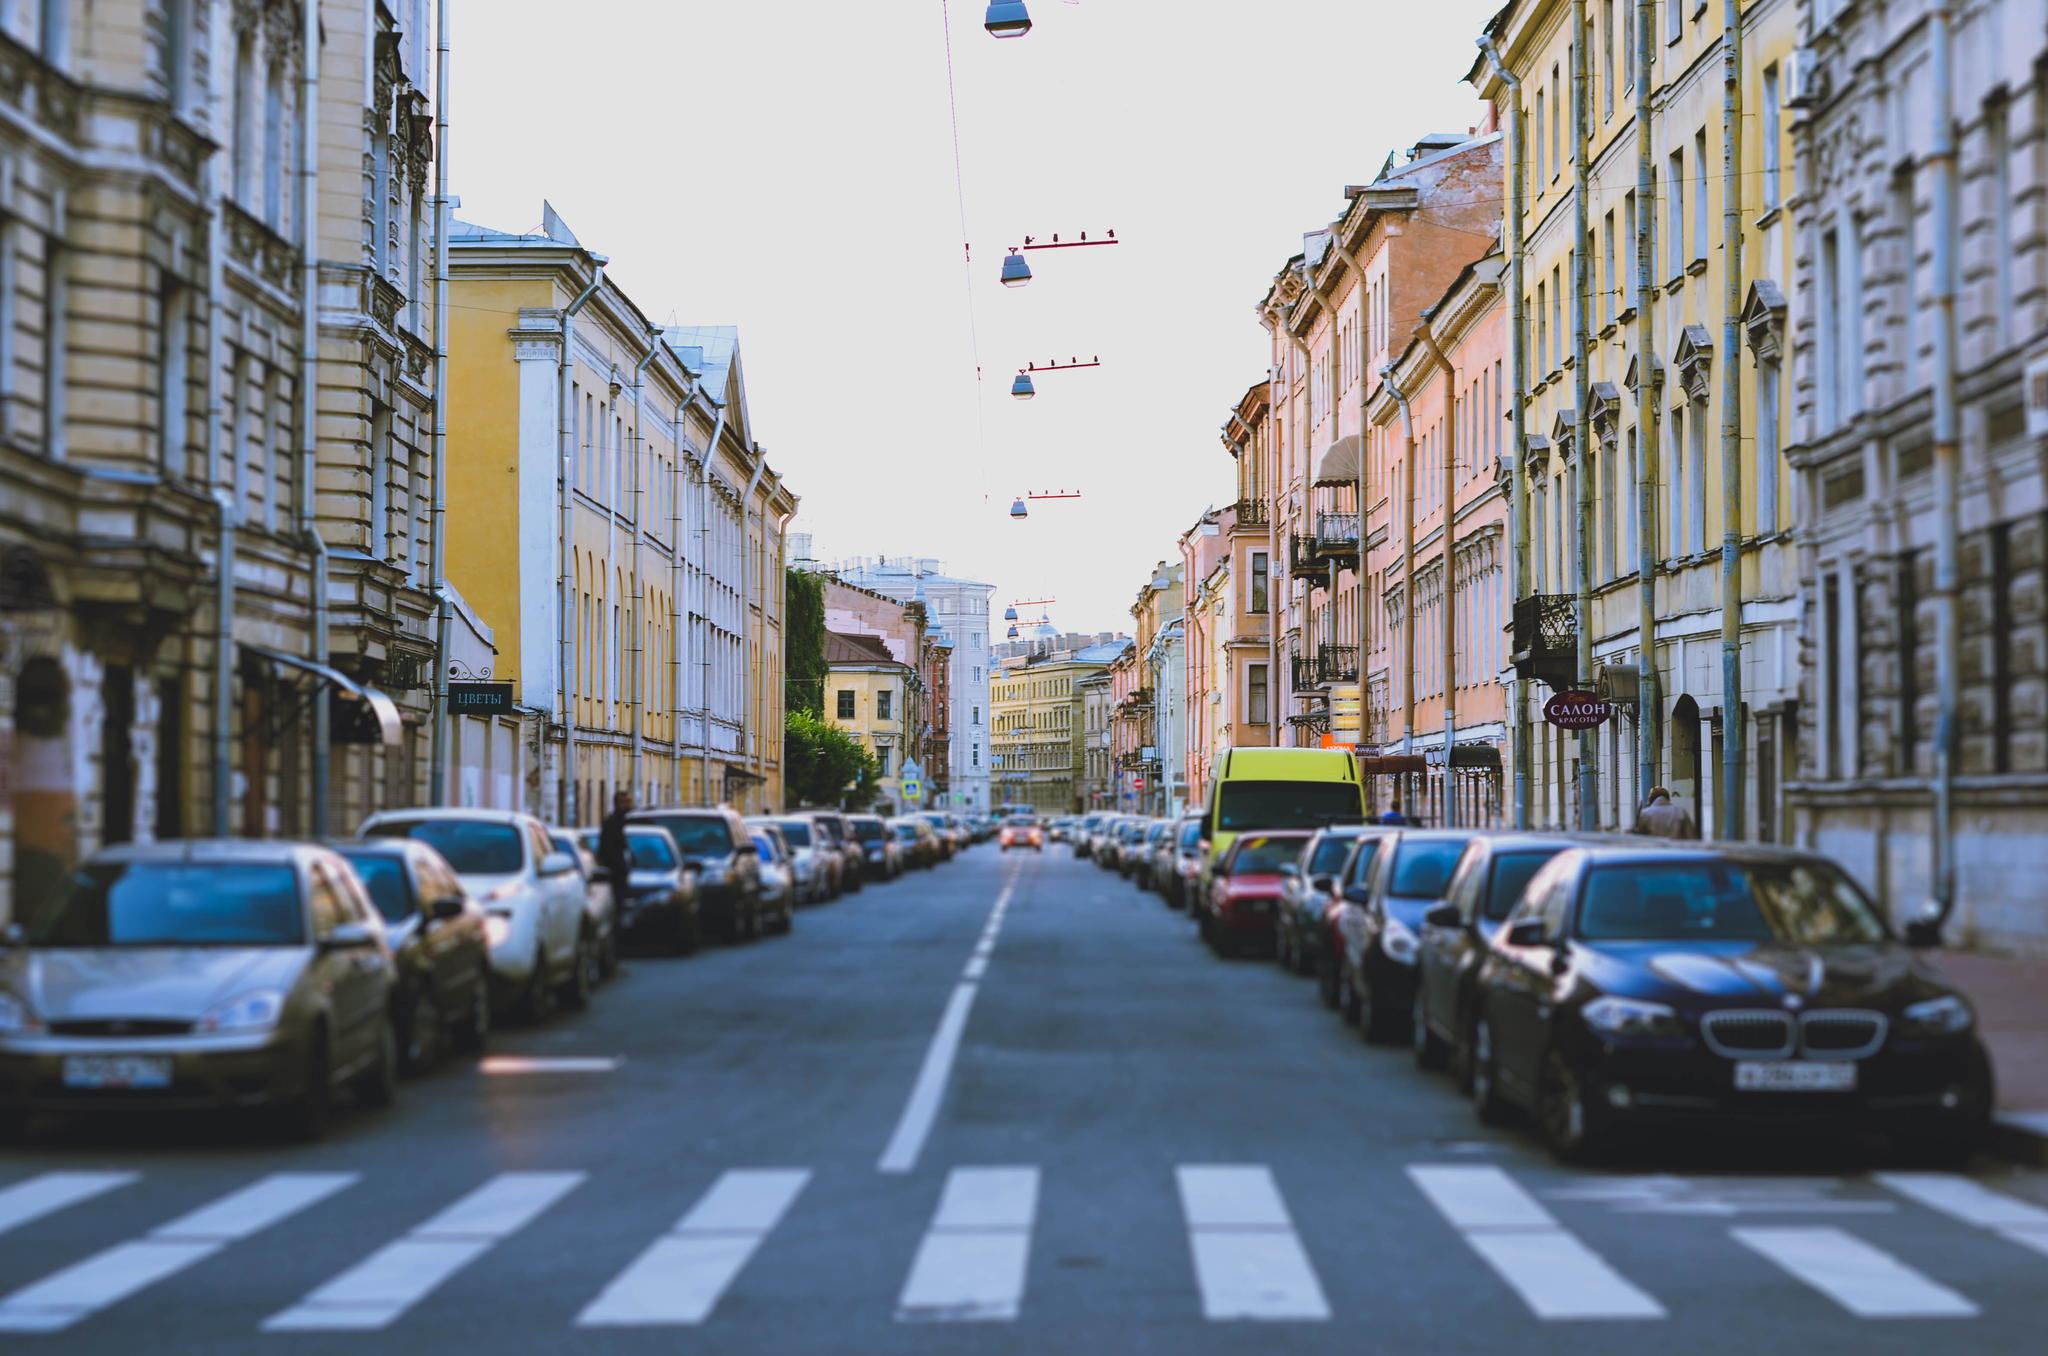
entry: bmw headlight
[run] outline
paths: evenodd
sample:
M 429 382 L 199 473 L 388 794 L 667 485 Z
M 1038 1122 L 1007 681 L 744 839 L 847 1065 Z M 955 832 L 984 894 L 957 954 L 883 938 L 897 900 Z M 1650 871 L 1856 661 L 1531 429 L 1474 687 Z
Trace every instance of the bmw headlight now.
M 1608 1036 L 1633 1037 L 1670 1037 L 1684 1035 L 1684 1028 L 1675 1010 L 1664 1004 L 1618 997 L 1605 997 L 1587 1004 L 1580 1013 L 1587 1025 L 1595 1031 Z
M 1958 995 L 1946 995 L 1908 1006 L 1901 1015 L 1901 1026 L 1909 1034 L 1923 1036 L 1953 1035 L 1966 1030 L 1974 1023 L 1974 1013 L 1967 1001 Z
M 506 913 L 488 913 L 485 919 L 485 936 L 488 947 L 495 948 L 505 942 L 511 932 L 511 917 Z
M 1390 915 L 1386 920 L 1381 935 L 1381 947 L 1388 957 L 1404 965 L 1411 965 L 1415 963 L 1419 947 L 1418 939 L 1414 931 L 1400 919 Z
M 242 1031 L 268 1029 L 276 1025 L 284 1010 L 284 994 L 273 989 L 247 993 L 217 1006 L 200 1019 L 197 1029 L 207 1032 Z
M 25 1002 L 7 993 L 0 992 L 0 1033 L 25 1033 L 40 1030 L 41 1025 L 36 1019 Z

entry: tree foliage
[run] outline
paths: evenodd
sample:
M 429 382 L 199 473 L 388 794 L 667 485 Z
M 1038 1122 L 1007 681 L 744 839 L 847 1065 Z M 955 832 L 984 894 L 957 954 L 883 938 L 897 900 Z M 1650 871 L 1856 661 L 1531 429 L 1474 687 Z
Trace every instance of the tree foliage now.
M 785 710 L 822 717 L 826 673 L 824 583 L 820 576 L 797 569 L 787 569 L 784 619 Z
M 790 710 L 785 717 L 784 771 L 787 797 L 795 804 L 865 809 L 872 804 L 879 786 L 880 768 L 873 756 L 849 733 L 806 711 Z

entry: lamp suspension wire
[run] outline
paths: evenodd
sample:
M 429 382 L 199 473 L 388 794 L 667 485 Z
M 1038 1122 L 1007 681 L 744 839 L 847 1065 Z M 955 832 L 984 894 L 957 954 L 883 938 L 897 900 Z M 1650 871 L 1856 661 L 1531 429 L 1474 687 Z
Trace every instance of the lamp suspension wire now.
M 989 472 L 987 453 L 982 364 L 979 351 L 978 322 L 974 295 L 971 248 L 966 201 L 955 69 L 951 39 L 950 0 L 940 0 L 941 18 L 957 211 L 963 255 L 962 263 L 970 353 L 974 364 L 974 399 L 977 439 L 978 474 L 982 500 L 987 501 Z

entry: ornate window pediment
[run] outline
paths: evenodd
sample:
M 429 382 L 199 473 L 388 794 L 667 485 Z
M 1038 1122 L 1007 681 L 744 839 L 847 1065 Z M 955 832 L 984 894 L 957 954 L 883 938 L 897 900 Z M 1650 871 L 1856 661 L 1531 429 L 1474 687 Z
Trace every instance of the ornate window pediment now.
M 1568 461 L 1575 455 L 1577 428 L 1577 411 L 1573 409 L 1560 409 L 1557 414 L 1552 426 L 1551 440 L 1560 455 Z
M 1690 399 L 1703 400 L 1708 397 L 1712 362 L 1712 338 L 1706 327 L 1698 324 L 1689 324 L 1682 327 L 1675 358 L 1675 364 L 1681 386 Z
M 1589 412 L 1596 439 L 1609 442 L 1617 436 L 1620 408 L 1620 391 L 1612 382 L 1593 382 L 1589 389 Z
M 1787 306 L 1786 299 L 1780 288 L 1769 279 L 1758 279 L 1751 284 L 1740 318 L 1753 359 L 1759 363 L 1780 361 L 1783 353 L 1783 328 Z
M 1547 459 L 1552 446 L 1552 439 L 1540 434 L 1532 433 L 1525 435 L 1525 462 L 1532 464 L 1539 464 Z
M 1639 385 L 1639 372 L 1638 359 L 1632 356 L 1624 375 L 1623 385 L 1632 397 L 1637 393 Z M 1653 355 L 1651 364 L 1653 393 L 1661 390 L 1666 381 L 1666 366 L 1662 360 Z

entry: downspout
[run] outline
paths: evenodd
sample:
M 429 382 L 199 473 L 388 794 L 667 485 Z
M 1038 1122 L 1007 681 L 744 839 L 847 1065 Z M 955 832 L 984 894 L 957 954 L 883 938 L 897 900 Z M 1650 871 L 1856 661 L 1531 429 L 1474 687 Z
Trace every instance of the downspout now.
M 636 450 L 634 472 L 635 490 L 633 542 L 634 548 L 634 575 L 637 587 L 634 627 L 636 658 L 633 681 L 634 706 L 630 761 L 630 783 L 636 798 L 642 783 L 646 713 L 645 695 L 647 656 L 644 643 L 646 620 L 646 579 L 640 567 L 644 551 L 645 530 L 643 489 L 648 441 L 644 428 L 644 370 L 661 349 L 661 332 L 650 330 L 648 351 L 637 362 L 633 372 L 633 407 Z
M 1369 411 L 1371 387 L 1364 370 L 1364 357 L 1370 343 L 1370 318 L 1367 312 L 1365 273 L 1357 257 L 1345 250 L 1360 300 L 1359 426 L 1355 474 L 1355 510 L 1357 518 L 1356 614 L 1355 621 L 1356 657 L 1355 670 L 1359 701 L 1359 728 L 1356 742 L 1364 744 L 1370 732 L 1368 685 L 1370 599 L 1368 587 L 1366 472 L 1368 434 L 1371 426 Z M 1187 704 L 1192 714 L 1193 702 L 1190 691 Z M 1184 602 L 1184 615 L 1191 611 Z
M 755 465 L 742 499 L 741 539 L 738 543 L 742 570 L 742 610 L 740 621 L 742 640 L 742 659 L 746 658 L 745 639 L 750 619 L 747 610 L 759 605 L 754 555 L 749 540 L 749 520 L 752 515 L 752 502 L 766 468 L 766 455 L 757 443 L 751 449 L 755 456 Z M 749 673 L 743 735 L 752 745 L 750 761 L 758 766 L 762 763 L 761 748 L 761 733 L 756 727 L 754 692 L 757 674 Z M 765 507 L 762 517 L 765 538 Z M 756 663 L 749 667 L 757 670 L 761 665 Z
M 711 650 L 708 633 L 711 627 L 709 600 L 711 486 L 712 466 L 720 444 L 726 420 L 726 407 L 720 403 L 700 476 L 701 491 L 699 525 L 700 547 L 700 612 L 706 623 L 707 633 L 700 660 L 702 706 L 700 732 L 700 786 L 706 805 L 718 803 L 711 795 L 710 772 L 711 761 L 710 732 L 713 711 Z
M 1934 773 L 1932 816 L 1933 899 L 1936 927 L 1947 921 L 1955 906 L 1954 782 L 1959 716 L 1960 647 L 1958 610 L 1959 578 L 1960 443 L 1957 398 L 1955 319 L 1956 293 L 1954 252 L 1957 214 L 1957 169 L 1952 107 L 1951 9 L 1947 0 L 1935 0 L 1929 11 L 1933 120 L 1929 165 L 1932 170 L 1933 207 L 1934 377 L 1932 417 L 1934 474 L 1933 515 L 1935 524 L 1934 587 L 1937 608 L 1936 661 L 1938 712 L 1933 751 Z
M 324 666 L 329 660 L 328 550 L 317 525 L 319 327 L 318 188 L 320 47 L 322 36 L 318 5 L 302 6 L 303 25 L 299 115 L 300 123 L 298 219 L 301 277 L 301 348 L 298 380 L 301 460 L 297 528 L 310 555 L 309 581 L 311 660 Z M 312 723 L 311 793 L 309 800 L 312 838 L 323 838 L 332 831 L 329 822 L 330 690 L 324 681 L 316 684 L 309 710 Z
M 1655 0 L 1635 0 L 1637 50 L 1634 119 L 1637 158 L 1636 277 L 1636 357 L 1638 380 L 1636 391 L 1638 560 L 1637 565 L 1637 627 L 1640 652 L 1637 709 L 1638 803 L 1659 783 L 1662 763 L 1661 681 L 1656 648 L 1656 576 L 1660 557 L 1658 552 L 1657 487 L 1660 479 L 1655 341 L 1654 227 L 1657 214 L 1654 159 L 1649 139 Z
M 1416 445 L 1411 410 L 1407 396 L 1396 383 L 1393 365 L 1386 365 L 1379 370 L 1383 383 L 1401 410 L 1404 443 L 1401 502 L 1403 604 L 1404 612 L 1401 639 L 1402 708 L 1403 712 L 1402 745 L 1404 754 L 1412 752 L 1414 712 L 1414 678 L 1416 594 L 1414 568 L 1414 500 Z
M 1494 75 L 1509 93 L 1508 139 L 1509 208 L 1505 232 L 1510 338 L 1510 432 L 1509 591 L 1511 608 L 1527 595 L 1529 576 L 1529 499 L 1525 458 L 1527 369 L 1523 231 L 1527 191 L 1521 82 L 1507 68 L 1491 35 L 1480 37 L 1478 45 Z M 1531 747 L 1527 681 L 1518 672 L 1509 681 L 1508 697 L 1513 763 L 1512 811 L 1515 828 L 1525 831 L 1530 827 Z M 1655 0 L 1638 0 L 1639 9 L 1649 7 Z
M 1455 746 L 1457 666 L 1456 659 L 1456 576 L 1455 537 L 1456 525 L 1455 480 L 1457 437 L 1457 373 L 1436 342 L 1426 318 L 1417 331 L 1426 353 L 1440 370 L 1445 385 L 1444 400 L 1442 487 L 1443 514 L 1442 549 L 1444 575 L 1441 638 L 1443 657 L 1444 782 L 1445 826 L 1457 827 L 1455 776 L 1451 753 Z
M 1593 677 L 1591 539 L 1594 523 L 1594 476 L 1590 473 L 1595 453 L 1588 447 L 1590 384 L 1590 341 L 1587 323 L 1588 290 L 1590 286 L 1588 249 L 1590 176 L 1588 158 L 1590 101 L 1587 92 L 1586 0 L 1573 0 L 1574 40 L 1571 44 L 1573 223 L 1571 324 L 1574 360 L 1574 445 L 1575 459 L 1574 608 L 1577 678 L 1584 684 Z M 1598 730 L 1581 730 L 1578 741 L 1579 826 L 1584 832 L 1598 829 Z
M 448 113 L 449 3 L 437 4 L 435 89 L 438 135 L 435 151 L 435 230 L 433 330 L 435 396 L 432 432 L 432 500 L 430 516 L 430 580 L 436 606 L 436 657 L 430 751 L 429 805 L 448 803 L 448 765 L 451 734 L 448 701 L 448 668 L 452 639 L 452 608 L 446 571 L 448 333 L 447 319 L 450 285 L 448 262 L 449 208 L 448 183 L 449 118 Z
M 1741 154 L 1741 0 L 1724 0 L 1723 77 L 1723 281 L 1721 463 L 1723 539 L 1720 567 L 1723 749 L 1716 837 L 1729 840 L 1743 839 L 1745 736 L 1741 659 L 1741 587 L 1742 429 L 1740 365 L 1742 289 Z
M 571 704 L 573 689 L 572 638 L 575 633 L 572 552 L 573 469 L 576 453 L 572 377 L 574 369 L 574 317 L 603 284 L 606 256 L 591 254 L 594 270 L 591 282 L 562 310 L 559 317 L 558 396 L 560 458 L 558 493 L 558 621 L 556 713 L 565 735 L 558 787 L 558 822 L 572 823 L 576 720 Z
M 672 751 L 672 804 L 683 804 L 683 636 L 681 595 L 684 552 L 683 545 L 682 482 L 688 449 L 684 437 L 684 414 L 689 401 L 685 399 L 676 403 L 674 419 L 676 455 L 670 471 L 671 491 L 670 534 L 671 551 L 670 572 L 670 740 Z
M 1299 443 L 1304 452 L 1303 469 L 1306 480 L 1313 481 L 1312 453 L 1309 441 L 1308 428 L 1313 407 L 1313 366 L 1306 344 L 1289 330 L 1288 339 L 1301 363 L 1305 408 L 1302 419 L 1295 421 Z M 1304 592 L 1302 615 L 1298 629 L 1306 653 L 1308 627 L 1307 622 L 1312 613 L 1312 608 L 1308 606 L 1308 594 Z M 1297 527 L 1307 524 L 1312 525 L 1313 491 L 1305 494 L 1302 510 L 1302 518 Z M 1294 685 L 1293 668 L 1291 662 L 1286 673 L 1289 715 L 1293 714 L 1291 709 L 1297 698 Z M 1290 550 L 1286 567 L 1290 596 L 1293 582 L 1293 544 L 1298 536 L 1290 539 Z M 1274 718 L 1274 727 L 1276 741 L 1281 722 L 1276 711 L 1268 714 Z M 1273 672 L 1278 675 L 1277 657 L 1278 635 L 1273 640 L 1276 650 L 1276 663 Z M 1294 738 L 1295 727 L 1289 726 L 1289 738 Z M 1269 680 L 1269 693 L 1274 684 Z M 1269 596 L 1271 587 L 1269 566 Z
M 211 777 L 211 833 L 217 837 L 231 836 L 232 812 L 234 685 L 236 662 L 234 619 L 236 604 L 236 505 L 220 434 L 224 420 L 222 318 L 224 238 L 222 197 L 218 170 L 209 177 L 211 192 L 208 221 L 208 337 L 205 453 L 207 486 L 219 514 L 216 554 L 217 585 L 212 684 Z

